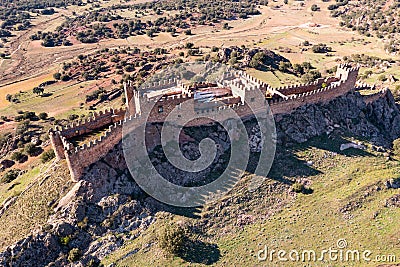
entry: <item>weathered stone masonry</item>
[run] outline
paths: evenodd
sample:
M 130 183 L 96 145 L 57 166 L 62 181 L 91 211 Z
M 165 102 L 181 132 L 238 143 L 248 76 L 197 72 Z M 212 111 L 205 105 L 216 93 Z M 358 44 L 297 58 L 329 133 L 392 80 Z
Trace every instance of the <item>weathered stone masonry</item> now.
M 94 115 L 85 121 L 74 123 L 67 127 L 50 130 L 50 139 L 58 160 L 66 159 L 73 181 L 78 181 L 84 172 L 85 168 L 105 156 L 122 138 L 122 128 L 127 119 L 135 119 L 148 104 L 155 105 L 151 112 L 147 122 L 152 123 L 157 122 L 162 123 L 170 112 L 180 104 L 194 97 L 188 87 L 184 86 L 180 94 L 171 95 L 155 98 L 140 95 L 138 91 L 132 90 L 128 82 L 125 86 L 125 94 L 127 98 L 127 109 L 107 110 Z M 225 78 L 221 85 L 229 87 L 232 92 L 232 98 L 225 100 L 224 105 L 215 108 L 221 110 L 229 108 L 234 109 L 237 114 L 243 118 L 251 115 L 245 104 L 257 95 L 256 90 L 260 90 L 265 95 L 273 114 L 286 114 L 303 105 L 325 102 L 354 90 L 359 68 L 345 65 L 339 65 L 335 77 L 320 79 L 312 83 L 273 88 L 267 84 L 243 72 L 237 71 Z M 69 140 L 72 138 L 86 134 L 108 126 L 108 130 L 99 139 L 75 148 Z M 161 89 L 179 84 L 174 79 L 158 85 Z M 207 122 L 200 119 L 194 121 L 189 125 L 201 125 Z M 368 98 L 368 100 L 383 96 L 384 91 Z M 205 109 L 197 112 L 207 112 Z M 162 112 L 158 111 L 161 107 Z

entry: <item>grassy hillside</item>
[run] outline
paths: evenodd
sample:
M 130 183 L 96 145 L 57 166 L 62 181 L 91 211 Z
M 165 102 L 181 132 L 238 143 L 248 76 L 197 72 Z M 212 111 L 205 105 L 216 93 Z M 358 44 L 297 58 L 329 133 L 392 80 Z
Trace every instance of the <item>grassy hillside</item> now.
M 33 230 L 37 229 L 45 224 L 48 218 L 53 211 L 54 206 L 62 196 L 68 192 L 72 185 L 67 167 L 65 162 L 55 163 L 54 161 L 35 168 L 27 172 L 9 184 L 0 188 L 1 198 L 3 200 L 8 197 L 17 196 L 16 200 L 0 217 L 0 225 L 4 226 L 0 228 L 0 248 L 8 246 L 26 236 Z
M 387 189 L 386 180 L 400 177 L 400 163 L 394 160 L 388 161 L 379 153 L 371 151 L 349 150 L 342 154 L 335 143 L 326 138 L 318 138 L 278 158 L 268 180 L 257 192 L 249 193 L 245 187 L 245 183 L 241 183 L 228 195 L 218 202 L 198 210 L 185 216 L 163 213 L 159 214 L 159 219 L 147 232 L 120 250 L 103 260 L 106 264 L 114 262 L 119 266 L 188 266 L 188 262 L 192 262 L 191 266 L 202 266 L 206 264 L 212 264 L 216 266 L 276 266 L 300 266 L 298 264 L 324 266 L 329 262 L 284 262 L 278 262 L 276 254 L 273 261 L 260 262 L 257 258 L 257 252 L 267 246 L 269 250 L 296 250 L 300 252 L 304 250 L 315 250 L 318 258 L 322 250 L 337 247 L 337 241 L 344 238 L 347 242 L 346 249 L 363 251 L 368 250 L 372 251 L 371 260 L 378 255 L 397 255 L 397 261 L 400 262 L 400 230 L 398 226 L 400 219 L 400 207 L 386 207 L 385 204 L 388 199 L 400 193 L 400 189 Z M 191 232 L 190 237 L 192 246 L 184 256 L 169 256 L 160 247 L 158 239 L 170 221 L 190 225 Z M 310 194 L 297 194 L 291 191 L 290 181 L 301 180 L 314 191 Z M 331 261 L 329 266 L 378 266 L 379 262 L 337 262 Z M 287 175 L 279 177 L 278 173 Z M 327 151 L 324 147 L 333 148 Z

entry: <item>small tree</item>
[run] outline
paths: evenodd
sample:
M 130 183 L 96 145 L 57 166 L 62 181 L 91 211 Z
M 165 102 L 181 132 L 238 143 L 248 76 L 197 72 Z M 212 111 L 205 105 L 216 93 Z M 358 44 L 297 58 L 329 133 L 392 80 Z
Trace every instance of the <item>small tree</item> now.
M 294 183 L 292 186 L 292 190 L 297 193 L 299 193 L 303 192 L 304 188 L 304 185 L 298 182 Z
M 42 95 L 44 92 L 44 88 L 40 87 L 34 87 L 33 89 L 33 93 L 38 95 Z
M 190 42 L 188 43 L 186 43 L 185 47 L 188 49 L 190 49 L 194 47 L 194 44 Z
M 319 11 L 321 9 L 315 4 L 314 3 L 311 7 L 311 10 L 315 12 L 315 11 Z
M 12 96 L 11 94 L 7 94 L 6 96 L 6 100 L 10 102 L 11 102 L 13 97 Z
M 20 173 L 20 170 L 18 169 L 12 169 L 14 170 L 10 170 L 4 174 L 0 181 L 0 182 L 5 183 L 9 183 L 17 178 Z
M 37 147 L 33 144 L 31 143 L 29 143 L 25 145 L 24 149 L 25 153 L 26 153 L 30 156 L 34 156 L 37 151 Z
M 45 163 L 49 161 L 54 158 L 55 158 L 55 153 L 53 149 L 50 150 L 45 152 L 44 152 L 41 157 L 42 162 Z
M 168 225 L 163 232 L 159 238 L 160 246 L 163 249 L 168 253 L 175 255 L 181 251 L 184 246 L 185 242 L 187 238 L 185 234 L 185 232 L 183 228 L 178 226 L 174 224 L 175 225 Z
M 14 161 L 16 161 L 20 162 L 23 158 L 25 156 L 22 152 L 18 151 L 16 152 L 15 152 L 11 155 L 11 159 Z
M 57 73 L 54 73 L 53 76 L 54 79 L 59 80 L 61 79 L 61 75 L 58 71 Z
M 64 75 L 62 75 L 60 79 L 62 80 L 60 81 L 69 81 L 70 80 L 70 76 L 66 74 Z
M 39 119 L 44 120 L 46 120 L 48 118 L 48 114 L 44 112 L 38 114 Z
M 21 122 L 17 125 L 16 132 L 17 135 L 21 135 L 25 134 L 28 130 L 29 129 L 30 121 L 28 118 L 27 120 L 25 120 Z M 16 119 L 18 118 L 17 117 L 15 117 L 15 120 L 17 121 L 21 121 Z M 22 118 L 21 119 L 22 121 Z
M 68 117 L 68 119 L 72 121 L 77 119 L 80 117 L 76 114 L 70 114 Z

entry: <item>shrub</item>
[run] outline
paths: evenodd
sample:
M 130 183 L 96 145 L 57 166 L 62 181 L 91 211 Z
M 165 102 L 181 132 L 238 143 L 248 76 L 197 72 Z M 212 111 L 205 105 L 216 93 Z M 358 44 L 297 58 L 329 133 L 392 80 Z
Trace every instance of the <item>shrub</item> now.
M 319 11 L 321 9 L 317 6 L 319 5 L 314 4 L 311 6 L 311 10 L 315 12 L 315 11 Z
M 72 121 L 73 120 L 75 120 L 79 118 L 79 116 L 75 114 L 72 114 L 68 116 L 68 119 Z
M 19 175 L 20 174 L 20 170 L 18 169 L 12 169 L 14 170 L 10 170 L 5 173 L 1 179 L 0 182 L 5 183 L 9 183 L 16 179 Z
M 385 74 L 381 74 L 378 78 L 379 81 L 386 81 L 387 79 Z
M 71 240 L 71 237 L 70 236 L 66 236 L 64 237 L 60 237 L 60 238 L 59 240 L 62 245 L 67 246 Z
M 45 152 L 44 152 L 41 157 L 42 162 L 45 163 L 49 161 L 54 158 L 55 158 L 55 153 L 53 149 L 50 150 Z
M 70 250 L 68 256 L 68 261 L 73 262 L 75 262 L 79 260 L 82 254 L 80 250 L 78 248 L 74 248 Z
M 325 44 L 321 43 L 320 44 L 314 45 L 313 44 L 312 51 L 315 53 L 325 53 L 333 51 L 331 50 L 333 49 Z
M 302 184 L 298 182 L 294 183 L 292 186 L 292 190 L 297 193 L 300 193 L 305 189 L 303 184 Z
M 37 147 L 33 144 L 31 143 L 29 143 L 25 145 L 24 149 L 25 153 L 26 153 L 30 156 L 34 156 L 37 151 Z
M 25 156 L 22 152 L 18 151 L 16 152 L 14 152 L 11 157 L 12 160 L 20 162 L 24 157 Z
M 44 120 L 46 120 L 48 118 L 48 114 L 44 112 L 38 114 L 39 119 Z
M 185 232 L 183 228 L 176 225 L 168 225 L 165 229 L 164 231 L 159 238 L 160 246 L 163 250 L 164 249 L 167 253 L 175 255 L 181 251 L 184 246 L 185 242 L 187 238 L 185 234 Z
M 16 132 L 17 135 L 21 135 L 28 131 L 30 122 L 29 120 L 25 120 L 21 122 L 17 125 Z

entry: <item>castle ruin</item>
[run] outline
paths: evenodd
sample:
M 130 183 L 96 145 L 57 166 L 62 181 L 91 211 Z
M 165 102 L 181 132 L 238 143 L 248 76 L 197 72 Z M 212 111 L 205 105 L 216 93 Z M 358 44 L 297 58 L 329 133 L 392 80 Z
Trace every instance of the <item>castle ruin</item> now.
M 335 77 L 321 78 L 311 83 L 285 86 L 277 88 L 273 88 L 267 84 L 241 71 L 234 71 L 225 75 L 220 82 L 212 83 L 198 83 L 191 86 L 181 84 L 176 80 L 171 79 L 165 82 L 153 84 L 151 92 L 143 92 L 133 89 L 131 83 L 123 84 L 126 98 L 126 108 L 105 110 L 105 112 L 94 113 L 89 119 L 73 123 L 65 127 L 58 127 L 49 131 L 50 140 L 58 160 L 65 159 L 68 165 L 72 180 L 78 182 L 86 168 L 103 157 L 116 145 L 122 140 L 122 130 L 124 123 L 128 120 L 139 118 L 143 109 L 150 103 L 153 107 L 145 123 L 163 123 L 170 112 L 189 99 L 193 99 L 198 104 L 193 112 L 205 112 L 208 108 L 220 110 L 229 108 L 234 110 L 242 118 L 251 117 L 245 103 L 253 101 L 257 90 L 261 91 L 269 105 L 273 115 L 290 113 L 300 106 L 322 102 L 326 102 L 355 90 L 359 67 L 352 67 L 348 65 L 339 65 Z M 105 130 L 103 134 L 88 142 L 80 144 L 76 140 L 100 131 Z M 189 126 L 200 125 L 206 123 L 200 120 L 194 120 Z

